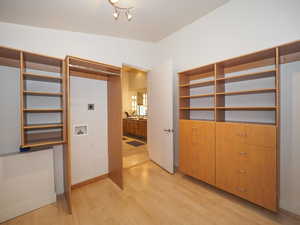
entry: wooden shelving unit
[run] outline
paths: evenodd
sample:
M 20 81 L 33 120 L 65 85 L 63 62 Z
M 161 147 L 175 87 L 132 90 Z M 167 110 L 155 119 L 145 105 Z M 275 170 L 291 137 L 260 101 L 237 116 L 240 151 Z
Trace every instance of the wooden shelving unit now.
M 275 212 L 278 210 L 280 131 L 280 70 L 281 64 L 300 61 L 300 41 L 295 42 L 226 60 L 179 73 L 179 159 L 179 168 L 181 172 Z M 247 173 L 236 173 L 241 170 Z M 195 113 L 199 113 L 199 117 L 195 117 Z M 206 115 L 211 115 L 208 121 Z
M 207 115 L 210 115 L 211 121 L 221 122 L 226 121 L 226 111 L 262 111 L 278 113 L 279 108 L 276 100 L 279 87 L 276 83 L 278 79 L 278 71 L 276 68 L 276 49 L 270 49 L 260 52 L 243 56 L 190 70 L 179 73 L 179 99 L 180 119 L 189 120 L 196 120 L 192 117 L 192 111 L 207 111 L 211 114 L 205 114 L 206 117 L 201 118 L 201 114 L 197 120 L 207 120 Z M 265 105 L 261 103 L 252 102 L 248 103 L 250 96 L 254 96 L 260 94 L 269 94 L 274 94 L 273 101 Z M 274 79 L 272 86 L 262 87 L 259 84 L 257 88 L 249 84 L 247 88 L 248 82 L 259 82 L 264 79 Z M 226 100 L 232 96 L 241 98 L 239 104 L 230 105 L 231 102 Z M 256 121 L 245 120 L 244 122 L 254 123 Z M 259 117 L 256 123 L 263 123 Z M 238 87 L 242 84 L 241 88 L 236 89 L 231 87 Z M 207 99 L 204 101 L 199 101 L 202 99 Z M 274 120 L 274 125 L 278 122 Z
M 61 144 L 66 143 L 65 133 L 66 131 L 66 110 L 64 102 L 66 97 L 65 86 L 65 80 L 63 64 L 63 60 L 51 57 L 25 52 L 20 52 L 20 99 L 21 121 L 21 147 L 28 148 Z M 47 121 L 43 121 L 37 116 L 40 114 L 44 114 L 48 113 L 50 117 L 56 117 L 60 118 L 60 121 L 51 124 Z M 49 97 L 55 100 L 60 105 L 53 105 L 53 100 L 49 102 Z M 36 97 L 41 98 L 37 101 L 30 102 Z M 34 90 L 31 90 L 32 83 L 35 83 Z M 42 106 L 33 104 L 41 102 L 42 100 Z M 38 122 L 29 120 L 36 120 L 33 118 L 38 118 Z M 41 87 L 41 90 L 37 90 L 37 87 Z M 49 91 L 52 87 L 55 91 Z M 46 91 L 42 89 L 46 87 Z M 50 105 L 46 105 L 48 101 Z

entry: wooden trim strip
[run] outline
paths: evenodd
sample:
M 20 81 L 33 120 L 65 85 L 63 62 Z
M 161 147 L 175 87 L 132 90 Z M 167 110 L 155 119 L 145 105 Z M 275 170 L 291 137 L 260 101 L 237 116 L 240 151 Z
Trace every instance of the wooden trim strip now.
M 72 190 L 77 189 L 89 184 L 97 182 L 104 179 L 108 177 L 108 174 L 103 174 L 105 175 L 101 175 L 94 178 L 89 179 L 79 183 L 71 185 L 71 188 Z

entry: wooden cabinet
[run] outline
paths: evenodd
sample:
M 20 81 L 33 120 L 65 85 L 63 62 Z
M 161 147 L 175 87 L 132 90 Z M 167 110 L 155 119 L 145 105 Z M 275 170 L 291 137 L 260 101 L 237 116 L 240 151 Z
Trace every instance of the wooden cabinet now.
M 239 196 L 273 211 L 277 211 L 277 198 L 276 155 L 276 127 L 269 125 L 258 125 L 234 123 L 216 123 L 216 185 L 217 187 Z
M 277 175 L 276 126 L 272 125 L 267 125 L 240 123 L 218 122 L 195 121 L 189 120 L 180 120 L 180 140 L 179 167 L 181 172 L 224 190 L 273 211 L 277 211 Z
M 213 122 L 192 121 L 186 120 L 180 120 L 180 159 L 179 166 L 181 171 L 186 174 L 201 180 L 207 183 L 214 185 L 215 183 L 215 123 Z
M 145 138 L 146 140 L 147 136 L 147 120 L 143 119 L 139 120 L 131 119 L 123 119 L 123 134 L 128 135 L 130 135 Z

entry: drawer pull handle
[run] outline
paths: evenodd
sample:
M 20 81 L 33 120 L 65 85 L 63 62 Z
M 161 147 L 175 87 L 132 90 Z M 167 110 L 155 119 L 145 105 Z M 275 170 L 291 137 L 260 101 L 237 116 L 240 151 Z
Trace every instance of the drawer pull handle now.
M 247 155 L 247 152 L 239 152 L 240 155 Z
M 239 137 L 243 137 L 244 138 L 248 137 L 247 133 L 237 133 L 236 135 Z
M 246 170 L 239 170 L 239 173 L 244 174 L 246 174 Z
M 237 187 L 238 191 L 246 193 L 245 192 L 248 190 L 246 188 L 242 188 L 238 187 L 238 189 Z

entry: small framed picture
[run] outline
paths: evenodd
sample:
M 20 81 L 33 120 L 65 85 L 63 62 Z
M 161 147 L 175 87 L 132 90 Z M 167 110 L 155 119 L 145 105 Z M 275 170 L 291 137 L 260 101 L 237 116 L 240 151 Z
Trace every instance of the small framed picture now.
M 73 132 L 74 136 L 84 136 L 88 135 L 88 126 L 86 125 L 74 125 L 74 130 Z

